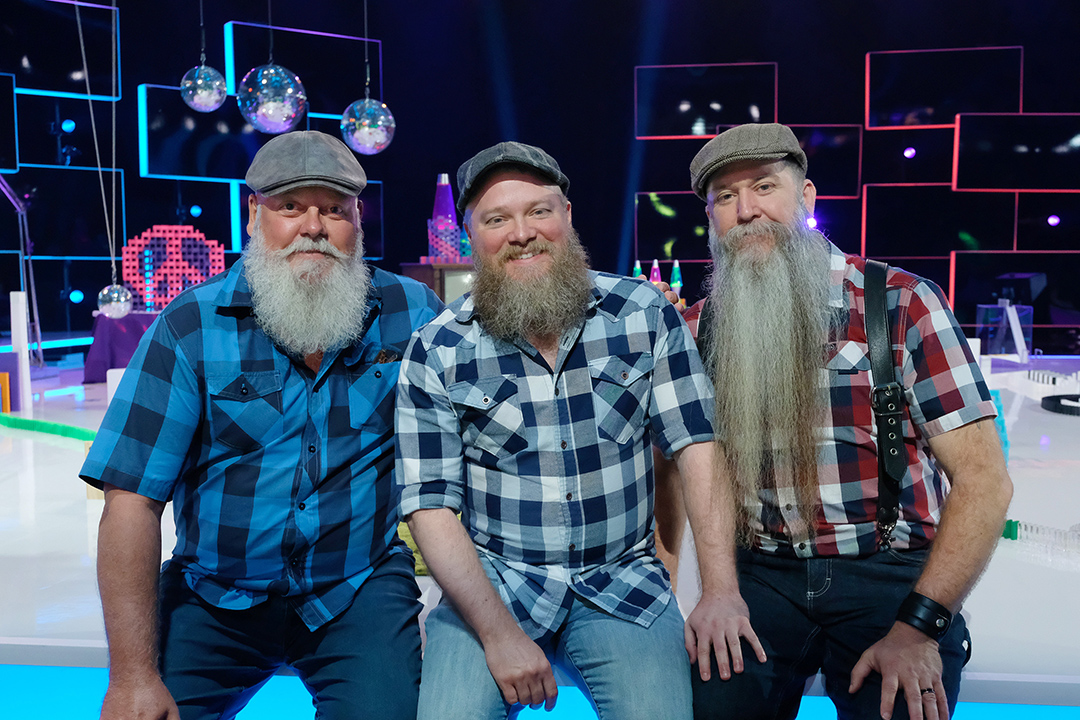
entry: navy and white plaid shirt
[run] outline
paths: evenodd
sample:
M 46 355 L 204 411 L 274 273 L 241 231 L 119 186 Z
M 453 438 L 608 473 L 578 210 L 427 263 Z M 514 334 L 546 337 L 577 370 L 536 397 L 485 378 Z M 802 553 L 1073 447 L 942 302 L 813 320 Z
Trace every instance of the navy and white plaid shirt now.
M 457 301 L 415 336 L 403 359 L 397 406 L 397 476 L 403 517 L 419 509 L 450 508 L 460 512 L 487 574 L 524 631 L 536 640 L 560 628 L 575 594 L 616 616 L 648 627 L 671 599 L 670 585 L 653 545 L 653 441 L 668 456 L 689 444 L 712 440 L 712 389 L 691 336 L 676 308 L 650 283 L 593 272 L 593 294 L 584 323 L 562 335 L 554 373 L 531 345 L 497 341 L 481 329 L 470 297 Z
M 228 271 L 176 297 L 146 333 L 123 377 L 80 474 L 96 487 L 106 483 L 162 501 L 173 500 L 178 538 L 171 562 L 180 566 L 189 585 L 206 601 L 221 608 L 242 609 L 258 604 L 272 593 L 294 598 L 293 606 L 309 628 L 315 629 L 345 609 L 375 565 L 389 553 L 407 551 L 395 533 L 392 413 L 400 360 L 411 334 L 441 310 L 442 304 L 425 285 L 375 269 L 365 331 L 358 343 L 325 357 L 316 375 L 277 349 L 256 322 L 242 260 Z

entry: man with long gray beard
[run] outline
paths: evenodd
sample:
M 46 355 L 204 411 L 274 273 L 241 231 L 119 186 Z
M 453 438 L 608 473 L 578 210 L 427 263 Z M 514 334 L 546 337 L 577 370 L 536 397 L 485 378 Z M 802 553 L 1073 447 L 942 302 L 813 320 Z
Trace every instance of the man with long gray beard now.
M 426 620 L 427 641 L 418 717 L 431 720 L 504 719 L 515 704 L 553 707 L 558 693 L 550 661 L 568 660 L 580 673 L 602 718 L 690 718 L 689 656 L 706 665 L 714 648 L 725 664 L 742 637 L 757 645 L 738 591 L 721 592 L 735 586 L 730 503 L 710 490 L 712 392 L 686 325 L 661 292 L 648 283 L 591 271 L 572 225 L 567 177 L 541 148 L 506 141 L 481 152 L 458 169 L 459 209 L 472 242 L 477 274 L 471 294 L 457 301 L 414 337 L 403 359 L 396 418 L 401 511 L 445 596 Z M 704 596 L 685 624 L 653 546 L 652 441 L 682 469 L 692 528 L 709 554 L 703 565 Z
M 864 258 L 844 254 L 807 223 L 817 192 L 806 176 L 807 159 L 790 129 L 779 124 L 734 127 L 709 141 L 691 162 L 692 190 L 706 202 L 714 267 L 711 296 L 688 312 L 716 389 L 717 481 L 739 500 L 738 581 L 768 659 L 732 677 L 694 677 L 695 718 L 795 718 L 806 681 L 820 670 L 840 718 L 946 718 L 954 706 L 970 640 L 959 608 L 986 566 L 1001 530 L 1012 490 L 993 422 L 994 406 L 967 344 L 938 286 L 896 268 L 888 269 L 886 298 L 894 378 L 871 378 L 864 318 L 868 313 Z M 900 483 L 896 526 L 877 513 L 888 493 L 879 494 L 879 448 L 870 388 L 895 378 L 904 396 L 900 426 L 907 470 Z
M 411 334 L 441 310 L 441 302 L 423 285 L 368 266 L 363 259 L 360 194 L 367 177 L 351 151 L 338 139 L 316 132 L 292 132 L 272 139 L 258 151 L 248 171 L 250 240 L 243 257 L 230 270 L 177 296 L 150 327 L 125 373 L 82 470 L 82 478 L 107 494 L 99 534 L 98 576 L 110 653 L 110 679 L 101 717 L 214 718 L 234 716 L 266 680 L 284 665 L 293 668 L 312 694 L 319 718 L 415 718 L 420 666 L 419 604 L 411 554 L 398 537 L 392 474 L 394 393 L 401 358 Z M 160 516 L 172 499 L 178 539 L 171 559 L 161 568 Z

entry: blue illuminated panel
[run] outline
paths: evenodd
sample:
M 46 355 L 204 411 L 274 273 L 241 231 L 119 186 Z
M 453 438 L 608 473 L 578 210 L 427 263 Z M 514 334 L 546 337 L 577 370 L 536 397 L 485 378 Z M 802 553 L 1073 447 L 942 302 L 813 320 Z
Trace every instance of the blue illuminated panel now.
M 16 112 L 14 75 L 4 73 L 0 73 L 0 173 L 17 172 L 19 159 L 18 152 L 17 113 Z
M 109 252 L 105 224 L 101 185 L 97 168 L 20 163 L 19 172 L 5 177 L 16 191 L 30 194 L 27 222 L 35 256 L 82 257 L 108 257 Z M 126 236 L 124 176 L 124 169 L 116 169 L 115 181 L 117 196 L 116 209 L 117 235 L 115 244 L 118 254 Z M 113 184 L 113 170 L 105 169 L 102 174 L 107 197 L 111 196 Z
M 117 100 L 121 99 L 120 50 L 118 10 L 109 6 L 66 0 L 12 0 L 4 6 L 4 39 L 0 46 L 0 67 L 16 69 L 16 94 L 87 98 L 76 11 L 78 5 L 86 54 L 86 65 L 90 73 L 90 97 L 99 100 Z M 114 65 L 112 42 L 114 29 L 117 33 L 116 59 L 117 77 L 116 92 L 113 96 L 112 71 Z
M 371 65 L 371 96 L 380 99 L 383 95 L 381 41 L 351 36 L 273 26 L 273 61 L 297 74 L 304 86 L 309 104 L 309 115 L 313 117 L 340 120 L 342 113 L 353 102 L 364 97 L 365 76 L 363 60 L 366 43 Z M 235 95 L 238 83 L 250 69 L 268 63 L 270 26 L 229 21 L 224 27 L 225 57 L 225 76 L 229 95 Z M 341 68 L 344 60 L 349 69 L 327 74 L 327 68 Z

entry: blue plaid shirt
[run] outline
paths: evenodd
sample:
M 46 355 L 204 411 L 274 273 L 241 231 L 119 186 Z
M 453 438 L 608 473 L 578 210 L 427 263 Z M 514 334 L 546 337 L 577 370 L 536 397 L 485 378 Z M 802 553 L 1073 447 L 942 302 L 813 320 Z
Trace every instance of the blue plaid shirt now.
M 326 355 L 317 374 L 278 350 L 256 323 L 242 259 L 232 269 L 176 297 L 148 330 L 123 377 L 80 474 L 96 487 L 106 483 L 161 501 L 173 500 L 178 538 L 171 562 L 180 566 L 190 587 L 210 604 L 227 609 L 244 609 L 260 603 L 271 593 L 294 598 L 293 607 L 308 626 L 315 629 L 347 608 L 359 587 L 388 553 L 408 551 L 396 536 L 392 412 L 401 356 L 412 333 L 439 312 L 443 305 L 425 286 L 375 268 L 363 338 L 346 349 Z
M 620 618 L 648 626 L 671 599 L 670 585 L 653 545 L 653 441 L 667 456 L 691 443 L 712 440 L 712 388 L 689 332 L 676 308 L 650 283 L 593 272 L 593 294 L 584 323 L 562 335 L 554 373 L 531 345 L 497 341 L 481 330 L 471 298 L 460 299 L 414 337 L 404 357 L 398 392 L 397 427 L 397 481 L 401 491 L 401 515 L 443 506 L 460 512 L 488 576 L 525 632 L 536 640 L 559 629 L 575 594 Z

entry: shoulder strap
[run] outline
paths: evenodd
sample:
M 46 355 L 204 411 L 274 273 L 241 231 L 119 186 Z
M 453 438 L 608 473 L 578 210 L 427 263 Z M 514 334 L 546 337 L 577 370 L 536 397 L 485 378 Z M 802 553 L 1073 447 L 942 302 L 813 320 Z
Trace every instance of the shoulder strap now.
M 867 259 L 865 267 L 865 301 L 864 318 L 871 369 L 875 384 L 871 392 L 871 404 L 875 416 L 878 439 L 879 495 L 877 516 L 880 544 L 883 549 L 890 547 L 893 532 L 899 515 L 899 497 L 900 483 L 907 470 L 907 460 L 901 430 L 901 421 L 904 398 L 902 389 L 896 381 L 886 302 L 886 286 L 887 264 Z

